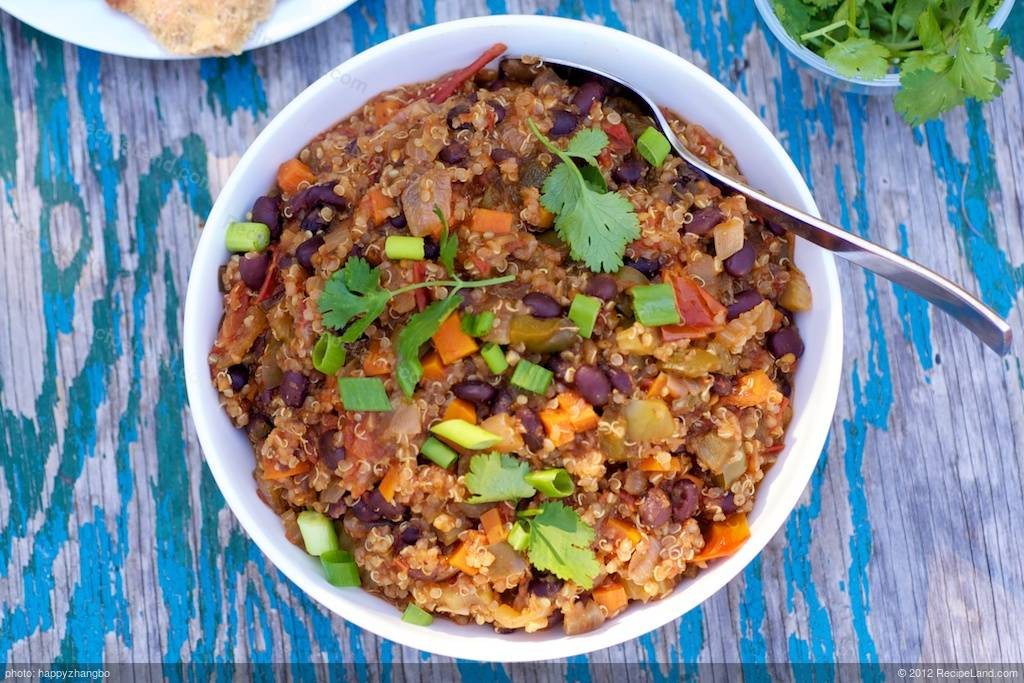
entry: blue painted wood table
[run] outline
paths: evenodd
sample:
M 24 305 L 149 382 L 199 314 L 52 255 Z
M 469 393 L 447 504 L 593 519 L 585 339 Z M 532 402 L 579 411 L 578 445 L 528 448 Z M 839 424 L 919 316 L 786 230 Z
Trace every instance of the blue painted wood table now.
M 382 677 L 418 677 L 411 664 L 431 660 L 352 627 L 310 601 L 273 567 L 239 529 L 205 466 L 191 426 L 180 365 L 183 293 L 199 226 L 238 157 L 268 120 L 313 79 L 353 53 L 417 26 L 487 11 L 562 14 L 622 27 L 690 58 L 739 95 L 778 135 L 811 185 L 824 215 L 964 282 L 1020 329 L 1024 269 L 1024 6 L 1010 17 L 1014 74 L 998 102 L 973 104 L 915 130 L 900 122 L 889 99 L 843 94 L 801 69 L 766 31 L 749 0 L 664 2 L 517 0 L 362 2 L 296 39 L 237 58 L 157 63 L 110 57 L 65 44 L 0 15 L 0 297 L 0 661 L 13 662 L 87 661 L 166 662 L 379 662 Z M 605 662 L 659 661 L 658 676 L 673 677 L 697 663 L 951 661 L 1020 662 L 1024 659 L 1024 475 L 1024 374 L 1018 357 L 999 358 L 913 296 L 855 268 L 842 267 L 846 355 L 841 394 L 828 446 L 805 496 L 771 544 L 727 589 L 676 622 L 633 642 L 537 672 L 538 679 L 583 678 Z

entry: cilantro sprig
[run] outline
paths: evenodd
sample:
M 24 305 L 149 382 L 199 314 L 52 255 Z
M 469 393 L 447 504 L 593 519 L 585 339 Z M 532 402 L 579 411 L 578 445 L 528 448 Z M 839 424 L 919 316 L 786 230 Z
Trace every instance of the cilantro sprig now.
M 587 267 L 596 272 L 612 272 L 621 268 L 626 246 L 640 236 L 639 225 L 633 205 L 623 196 L 606 190 L 596 179 L 601 176 L 595 158 L 608 143 L 607 135 L 599 129 L 585 129 L 575 134 L 564 151 L 541 133 L 534 122 L 528 119 L 527 123 L 532 133 L 548 150 L 562 161 L 547 176 L 542 187 L 541 204 L 555 215 L 555 230 L 568 246 L 572 257 L 584 262 Z M 580 159 L 588 163 L 586 173 L 578 167 L 573 159 Z
M 1007 38 L 987 25 L 1002 0 L 870 0 L 774 0 L 776 13 L 786 30 L 799 41 L 825 58 L 841 74 L 848 77 L 881 78 L 895 65 L 900 71 L 901 89 L 895 98 L 895 108 L 908 123 L 916 125 L 961 105 L 968 98 L 988 101 L 999 95 L 1010 72 L 1005 60 Z
M 529 534 L 528 556 L 531 563 L 538 569 L 550 572 L 564 580 L 571 580 L 584 589 L 592 588 L 594 579 L 602 569 L 591 546 L 595 538 L 595 530 L 585 523 L 573 509 L 558 502 L 545 502 L 539 507 L 540 513 L 525 520 Z
M 523 478 L 530 472 L 529 463 L 508 455 L 495 453 L 476 455 L 470 460 L 470 471 L 464 476 L 467 489 L 475 495 L 467 499 L 467 503 L 488 503 L 532 497 L 537 491 Z

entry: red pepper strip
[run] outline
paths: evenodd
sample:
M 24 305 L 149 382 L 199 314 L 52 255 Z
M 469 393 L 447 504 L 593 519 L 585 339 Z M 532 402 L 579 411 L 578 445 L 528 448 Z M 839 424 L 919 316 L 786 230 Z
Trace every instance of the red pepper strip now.
M 768 454 L 772 454 L 780 452 L 785 448 L 785 444 L 776 444 L 771 447 L 764 449 L 763 453 Z
M 435 88 L 428 98 L 429 102 L 436 104 L 443 102 L 462 86 L 466 81 L 474 76 L 489 62 L 502 54 L 508 49 L 504 43 L 495 43 L 470 65 L 452 74 L 436 84 Z
M 273 252 L 272 259 L 266 273 L 265 278 L 258 295 L 254 303 L 258 304 L 268 298 L 274 289 L 273 284 L 276 277 L 279 254 L 280 253 L 277 245 L 270 248 Z
M 420 288 L 413 291 L 415 301 L 418 311 L 422 312 L 427 307 L 429 300 L 429 294 L 426 288 Z M 424 282 L 426 274 L 426 267 L 424 262 L 420 261 L 413 264 L 413 278 L 414 282 Z
M 625 154 L 631 151 L 634 145 L 633 139 L 625 125 L 621 123 L 615 124 L 604 124 L 603 129 L 609 138 L 611 148 L 616 152 L 620 154 Z

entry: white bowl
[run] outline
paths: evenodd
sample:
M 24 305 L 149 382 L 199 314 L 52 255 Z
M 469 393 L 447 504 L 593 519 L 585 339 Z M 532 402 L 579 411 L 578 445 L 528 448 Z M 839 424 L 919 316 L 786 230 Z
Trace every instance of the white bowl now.
M 427 628 L 401 622 L 399 609 L 362 590 L 334 588 L 325 581 L 319 562 L 286 540 L 279 518 L 258 499 L 252 475 L 253 452 L 244 434 L 234 428 L 220 406 L 210 378 L 206 360 L 221 317 L 221 298 L 217 293 L 217 269 L 228 258 L 224 246 L 226 224 L 245 215 L 257 197 L 273 184 L 277 164 L 295 155 L 308 140 L 349 114 L 374 94 L 403 84 L 432 79 L 470 62 L 495 41 L 507 43 L 510 54 L 544 55 L 587 65 L 621 77 L 654 95 L 655 100 L 705 127 L 732 149 L 752 184 L 808 212 L 818 213 L 808 189 L 789 157 L 767 128 L 732 94 L 700 69 L 665 49 L 616 30 L 577 21 L 537 16 L 492 16 L 440 24 L 402 35 L 354 56 L 310 86 L 273 119 L 241 159 L 214 205 L 199 243 L 190 278 L 185 309 L 184 360 L 189 401 L 201 445 L 223 495 L 247 532 L 278 568 L 312 598 L 354 624 L 398 643 L 441 655 L 487 661 L 527 661 L 562 658 L 589 652 L 634 639 L 675 619 L 713 595 L 746 566 L 780 528 L 806 486 L 823 448 L 837 399 L 842 358 L 842 331 L 840 291 L 833 258 L 825 251 L 799 241 L 795 259 L 805 273 L 815 296 L 814 310 L 797 317 L 806 347 L 794 385 L 794 415 L 780 459 L 763 480 L 750 521 L 752 537 L 734 556 L 717 561 L 662 600 L 632 607 L 593 632 L 568 637 L 557 628 L 537 633 L 496 634 L 489 626 L 462 625 L 440 618 Z

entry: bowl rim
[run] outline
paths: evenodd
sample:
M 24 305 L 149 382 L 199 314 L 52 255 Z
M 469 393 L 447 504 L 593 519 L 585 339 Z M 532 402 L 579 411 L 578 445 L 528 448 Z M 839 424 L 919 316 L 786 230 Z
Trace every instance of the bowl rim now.
M 263 149 L 282 133 L 294 137 L 294 132 L 282 130 L 310 101 L 351 72 L 402 44 L 447 37 L 457 31 L 516 29 L 574 31 L 588 39 L 614 41 L 685 70 L 711 92 L 762 141 L 775 161 L 784 169 L 803 209 L 818 213 L 808 187 L 793 162 L 769 129 L 726 87 L 687 60 L 658 45 L 616 29 L 565 18 L 529 15 L 497 15 L 462 19 L 429 26 L 390 39 L 357 54 L 331 70 L 300 93 L 271 120 L 244 153 L 219 194 L 198 244 L 189 276 L 184 313 L 184 369 L 191 414 L 204 457 L 226 502 L 245 531 L 274 565 L 311 598 L 362 629 L 418 650 L 465 660 L 513 662 L 551 660 L 587 653 L 632 640 L 675 620 L 710 597 L 738 575 L 777 533 L 806 489 L 827 438 L 838 397 L 842 360 L 842 305 L 835 263 L 831 255 L 821 254 L 820 268 L 828 291 L 816 291 L 817 305 L 825 307 L 820 343 L 822 354 L 819 371 L 813 379 L 814 405 L 824 419 L 804 425 L 796 446 L 787 438 L 786 456 L 800 464 L 788 481 L 780 481 L 771 505 L 759 513 L 756 526 L 769 532 L 753 535 L 736 554 L 703 571 L 708 574 L 700 591 L 682 588 L 663 599 L 632 608 L 645 610 L 650 618 L 626 627 L 616 618 L 592 633 L 535 640 L 507 639 L 497 651 L 473 647 L 473 631 L 456 631 L 456 637 L 431 635 L 430 630 L 400 622 L 400 612 L 390 604 L 386 615 L 380 609 L 363 607 L 321 578 L 314 579 L 295 557 L 274 547 L 280 542 L 258 523 L 247 501 L 235 487 L 213 433 L 213 420 L 225 418 L 221 407 L 210 382 L 207 361 L 209 340 L 199 340 L 188 323 L 208 301 L 207 280 L 192 276 L 203 271 L 210 250 L 223 255 L 223 244 L 213 244 L 214 229 L 230 198 L 241 191 L 243 170 L 260 160 Z M 322 131 L 299 135 L 298 147 Z M 798 249 L 819 249 L 798 240 Z M 681 595 L 677 605 L 666 602 Z M 799 420 L 794 414 L 791 431 Z M 459 626 L 461 630 L 481 627 Z

